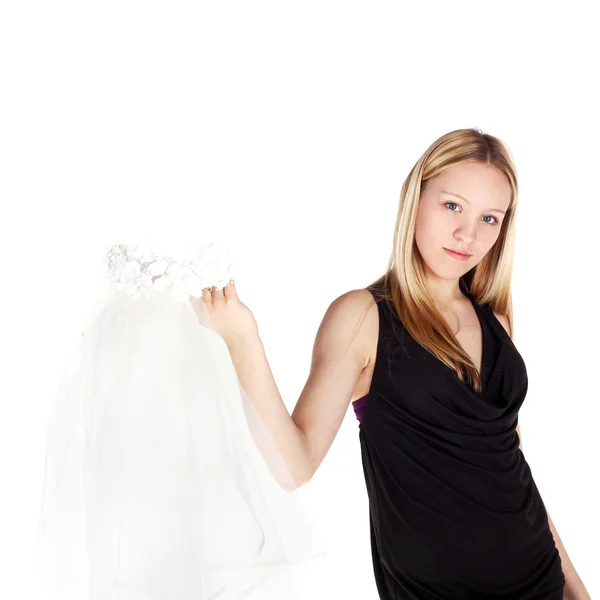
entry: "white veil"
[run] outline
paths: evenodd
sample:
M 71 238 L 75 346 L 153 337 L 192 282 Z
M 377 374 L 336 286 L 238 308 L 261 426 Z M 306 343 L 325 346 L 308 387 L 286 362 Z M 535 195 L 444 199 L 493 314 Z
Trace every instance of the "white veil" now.
M 202 325 L 189 300 L 189 296 L 201 297 L 203 287 L 223 287 L 232 277 L 228 253 L 214 244 L 169 255 L 159 252 L 157 243 L 113 244 L 104 257 L 109 286 L 74 349 L 55 398 L 47 432 L 44 488 L 39 528 L 39 572 L 48 600 L 209 600 L 296 598 L 292 567 L 324 557 L 324 551 L 305 504 L 267 430 L 239 382 L 224 341 L 211 327 L 207 311 Z

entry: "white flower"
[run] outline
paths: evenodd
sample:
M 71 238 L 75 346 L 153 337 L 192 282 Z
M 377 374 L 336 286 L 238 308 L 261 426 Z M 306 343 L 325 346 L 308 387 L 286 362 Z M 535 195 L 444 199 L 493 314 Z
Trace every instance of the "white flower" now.
M 177 253 L 177 257 L 153 252 L 153 244 L 146 242 L 138 242 L 134 244 L 115 244 L 108 250 L 104 261 L 107 277 L 114 288 L 124 292 L 135 299 L 156 291 L 172 291 L 185 297 L 190 295 L 200 297 L 204 288 L 214 286 L 218 288 L 224 287 L 232 277 L 231 271 L 232 261 L 224 247 L 213 242 L 203 247 L 198 247 Z
M 147 269 L 148 273 L 154 278 L 156 278 L 164 275 L 169 267 L 170 263 L 167 259 L 158 257 L 157 259 L 153 261 L 148 264 Z

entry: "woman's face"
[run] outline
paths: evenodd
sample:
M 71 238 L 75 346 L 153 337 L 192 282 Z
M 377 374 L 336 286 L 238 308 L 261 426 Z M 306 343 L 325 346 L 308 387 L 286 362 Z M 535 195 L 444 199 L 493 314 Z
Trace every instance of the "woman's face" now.
M 442 279 L 458 279 L 480 262 L 497 240 L 506 211 L 510 203 L 511 189 L 508 179 L 497 167 L 471 162 L 454 166 L 430 181 L 421 195 L 416 226 L 416 244 L 429 270 Z M 460 260 L 447 253 L 445 249 L 465 251 L 470 255 L 466 260 Z

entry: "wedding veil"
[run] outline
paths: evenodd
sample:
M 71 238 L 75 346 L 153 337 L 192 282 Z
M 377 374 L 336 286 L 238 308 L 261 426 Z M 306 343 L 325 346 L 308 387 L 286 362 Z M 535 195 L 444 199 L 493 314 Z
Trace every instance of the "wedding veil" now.
M 156 243 L 114 244 L 104 255 L 108 288 L 74 347 L 53 404 L 47 432 L 43 496 L 39 527 L 39 572 L 49 598 L 64 600 L 227 600 L 295 597 L 292 567 L 325 556 L 317 532 L 293 480 L 257 412 L 241 386 L 223 339 L 211 328 L 207 312 L 202 325 L 188 298 L 200 297 L 203 287 L 223 287 L 231 278 L 231 261 L 224 249 L 214 244 L 175 253 L 162 253 Z

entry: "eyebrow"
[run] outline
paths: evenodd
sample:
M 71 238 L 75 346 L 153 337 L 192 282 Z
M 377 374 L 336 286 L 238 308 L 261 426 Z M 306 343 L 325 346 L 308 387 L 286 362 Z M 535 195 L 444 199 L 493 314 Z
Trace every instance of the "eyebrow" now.
M 469 200 L 455 193 L 444 190 L 442 190 L 441 193 L 454 196 L 470 204 Z M 499 213 L 506 214 L 506 212 L 500 209 L 491 208 L 493 209 L 488 209 L 488 212 L 497 212 Z

